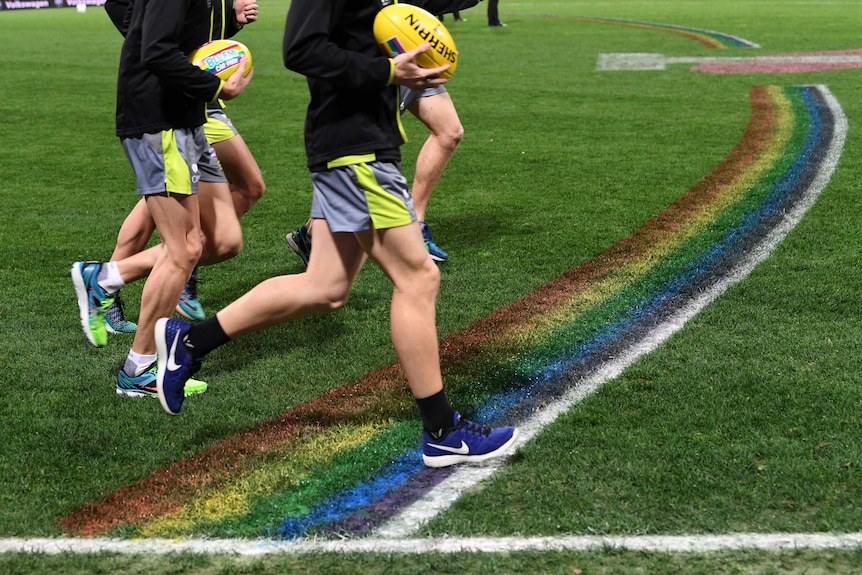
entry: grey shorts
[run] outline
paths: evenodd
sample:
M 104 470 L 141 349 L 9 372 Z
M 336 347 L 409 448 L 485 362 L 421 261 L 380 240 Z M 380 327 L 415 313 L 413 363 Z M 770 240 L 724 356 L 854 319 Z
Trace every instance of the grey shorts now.
M 311 217 L 318 219 L 325 219 L 333 232 L 355 232 L 373 229 L 385 229 L 404 226 L 416 221 L 416 214 L 406 179 L 401 172 L 399 163 L 377 161 L 372 153 L 359 156 L 349 156 L 329 163 L 329 170 L 311 173 L 313 193 Z
M 196 194 L 200 180 L 209 181 L 218 174 L 224 177 L 211 146 L 207 141 L 202 126 L 191 129 L 177 129 L 142 135 L 140 138 L 122 138 L 121 143 L 135 173 L 137 181 L 137 193 L 141 195 L 158 194 L 168 192 L 187 195 Z
M 402 114 L 405 111 L 411 103 L 417 99 L 439 94 L 443 93 L 447 91 L 444 85 L 439 85 L 420 90 L 413 90 L 408 88 L 402 87 L 400 93 L 401 99 L 400 110 Z
M 204 126 L 205 135 L 210 144 L 214 144 L 231 139 L 239 133 L 229 118 L 221 108 L 207 108 L 207 120 Z

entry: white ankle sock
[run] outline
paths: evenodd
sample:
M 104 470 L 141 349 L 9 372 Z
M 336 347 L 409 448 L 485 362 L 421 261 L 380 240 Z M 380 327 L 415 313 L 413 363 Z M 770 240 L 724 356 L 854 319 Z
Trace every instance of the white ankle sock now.
M 102 266 L 97 279 L 99 285 L 109 294 L 117 292 L 126 285 L 121 276 L 116 262 L 107 262 Z
M 134 377 L 139 376 L 152 366 L 152 365 L 157 359 L 157 354 L 147 355 L 139 354 L 130 350 L 124 366 L 124 371 Z

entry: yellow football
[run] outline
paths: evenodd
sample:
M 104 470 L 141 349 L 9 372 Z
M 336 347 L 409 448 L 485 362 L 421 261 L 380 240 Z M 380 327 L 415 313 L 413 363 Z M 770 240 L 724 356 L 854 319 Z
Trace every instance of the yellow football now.
M 252 57 L 248 48 L 242 43 L 232 40 L 217 40 L 206 43 L 195 50 L 188 56 L 193 64 L 204 70 L 214 74 L 223 80 L 227 80 L 237 69 L 243 54 L 248 56 L 244 74 L 247 75 L 252 66 Z
M 386 56 L 393 57 L 414 49 L 426 42 L 431 44 L 430 50 L 418 56 L 416 63 L 425 68 L 434 68 L 446 65 L 451 65 L 448 70 L 439 75 L 444 78 L 450 78 L 456 70 L 458 62 L 458 52 L 454 41 L 447 29 L 434 15 L 421 8 L 408 4 L 391 4 L 380 10 L 376 16 L 373 26 L 375 39 Z

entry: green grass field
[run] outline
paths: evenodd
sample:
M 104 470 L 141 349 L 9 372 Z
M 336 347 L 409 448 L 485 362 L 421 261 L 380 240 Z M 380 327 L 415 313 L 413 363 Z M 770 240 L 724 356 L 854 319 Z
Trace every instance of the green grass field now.
M 691 64 L 673 64 L 661 71 L 597 71 L 597 59 L 604 53 L 656 53 L 671 57 L 732 57 L 858 49 L 861 2 L 736 0 L 614 1 L 501 0 L 502 30 L 486 27 L 483 6 L 464 12 L 465 23 L 446 21 L 462 52 L 458 72 L 448 85 L 467 133 L 431 201 L 428 216 L 439 244 L 452 255 L 443 266 L 437 325 L 441 338 L 456 334 L 630 237 L 714 170 L 739 142 L 752 113 L 749 96 L 753 86 L 826 85 L 844 110 L 850 127 L 837 170 L 816 203 L 768 259 L 662 345 L 549 425 L 493 476 L 429 521 L 420 535 L 436 538 L 756 534 L 862 532 L 862 388 L 860 380 L 862 226 L 860 69 L 784 74 L 712 74 L 691 72 Z M 133 174 L 113 131 L 116 70 L 121 39 L 102 10 L 92 7 L 83 15 L 72 9 L 0 12 L 0 53 L 9 55 L 0 85 L 0 403 L 0 538 L 61 537 L 64 516 L 396 360 L 385 322 L 391 286 L 377 268 L 365 267 L 344 310 L 250 335 L 215 353 L 206 365 L 211 390 L 178 418 L 167 417 L 155 400 L 134 400 L 114 395 L 114 377 L 131 341 L 114 336 L 104 350 L 91 347 L 82 335 L 68 269 L 76 260 L 109 258 L 120 223 L 136 201 Z M 250 557 L 229 554 L 0 553 L 1 573 L 749 573 L 857 573 L 862 566 L 860 549 L 741 550 L 675 553 L 604 548 L 593 551 L 521 551 L 509 553 L 322 553 Z M 302 271 L 302 264 L 284 243 L 284 234 L 306 220 L 311 197 L 301 135 L 307 94 L 304 79 L 283 69 L 279 50 L 288 0 L 266 0 L 259 21 L 238 36 L 254 53 L 255 77 L 247 92 L 227 109 L 263 169 L 269 190 L 243 221 L 246 248 L 239 257 L 202 271 L 201 300 L 212 314 L 268 276 Z M 578 17 L 614 18 L 723 32 L 758 43 L 760 47 L 716 50 L 669 31 L 586 21 Z M 410 140 L 402 149 L 408 175 L 427 132 L 413 117 L 404 117 Z M 137 318 L 140 284 L 124 289 L 128 315 Z M 471 393 L 460 390 L 452 399 L 468 403 Z

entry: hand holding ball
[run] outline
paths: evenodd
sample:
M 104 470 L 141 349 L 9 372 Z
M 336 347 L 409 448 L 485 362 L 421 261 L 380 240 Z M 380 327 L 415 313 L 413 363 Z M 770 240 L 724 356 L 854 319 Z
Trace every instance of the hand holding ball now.
M 374 36 L 384 54 L 388 57 L 393 57 L 410 51 L 427 42 L 431 44 L 431 49 L 419 55 L 416 59 L 416 63 L 423 68 L 434 68 L 449 65 L 449 69 L 441 73 L 440 77 L 449 79 L 454 73 L 458 62 L 458 53 L 455 43 L 447 29 L 435 16 L 423 9 L 409 4 L 391 4 L 380 10 L 376 16 L 373 26 Z

